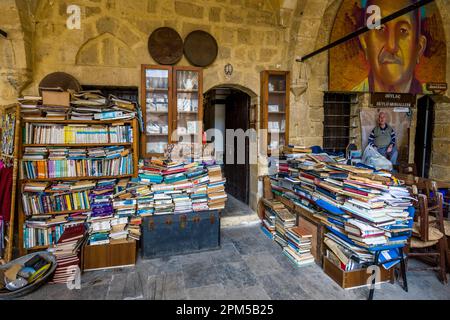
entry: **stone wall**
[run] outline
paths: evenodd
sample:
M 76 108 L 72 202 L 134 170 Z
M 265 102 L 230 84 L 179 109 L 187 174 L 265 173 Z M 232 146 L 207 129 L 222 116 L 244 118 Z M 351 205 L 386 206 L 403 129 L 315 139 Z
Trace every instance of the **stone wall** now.
M 107 0 L 47 1 L 43 0 L 38 6 L 36 16 L 33 81 L 27 91 L 34 92 L 39 82 L 46 74 L 56 71 L 65 71 L 75 76 L 82 84 L 121 85 L 140 85 L 140 64 L 155 64 L 148 52 L 147 41 L 152 31 L 161 26 L 168 26 L 177 30 L 183 38 L 190 32 L 198 29 L 210 32 L 219 42 L 219 56 L 215 63 L 204 71 L 205 91 L 219 84 L 232 83 L 246 87 L 255 92 L 259 92 L 259 71 L 266 69 L 286 69 L 287 39 L 287 29 L 279 25 L 279 18 L 270 1 L 244 0 L 174 0 Z M 82 30 L 68 30 L 65 25 L 67 17 L 66 10 L 68 4 L 79 4 L 82 8 Z M 223 68 L 227 63 L 232 63 L 235 71 L 231 78 L 225 79 Z M 187 61 L 183 58 L 178 65 L 190 65 Z
M 10 33 L 8 40 L 0 39 L 0 99 L 0 105 L 12 103 L 19 94 L 35 94 L 39 83 L 44 76 L 54 71 L 63 71 L 73 75 L 84 85 L 140 86 L 140 64 L 155 64 L 148 52 L 147 45 L 148 37 L 152 31 L 161 26 L 173 27 L 184 37 L 191 31 L 199 29 L 209 31 L 219 42 L 219 56 L 215 63 L 204 70 L 204 92 L 218 85 L 231 84 L 243 89 L 252 96 L 252 102 L 259 105 L 260 71 L 267 69 L 291 70 L 293 85 L 307 85 L 306 93 L 298 96 L 291 95 L 291 118 L 290 129 L 291 143 L 299 145 L 322 145 L 323 127 L 323 93 L 328 90 L 328 53 L 323 53 L 301 64 L 295 62 L 295 58 L 311 52 L 328 43 L 334 19 L 342 0 L 266 0 L 88 0 L 1 0 L 0 5 L 0 25 Z M 67 30 L 66 25 L 66 9 L 68 4 L 79 4 L 82 9 L 82 30 Z M 448 0 L 435 0 L 440 11 L 448 39 L 450 34 L 450 4 Z M 449 170 L 450 166 L 443 161 L 439 150 L 435 150 L 433 158 L 433 173 Z M 230 62 L 235 70 L 232 77 L 226 78 L 222 68 Z M 251 169 L 253 178 L 265 172 L 263 166 Z M 444 139 L 445 130 L 436 132 L 436 139 Z M 257 195 L 257 186 L 255 181 L 251 193 Z M 190 65 L 184 57 L 178 65 Z M 447 73 L 450 80 L 450 63 L 447 63 Z M 363 97 L 359 106 L 365 105 L 367 98 Z M 355 130 L 356 142 L 360 140 L 358 130 Z M 448 55 L 450 58 L 450 44 L 448 40 Z M 279 4 L 287 6 L 280 10 Z M 358 107 L 351 112 L 358 113 Z M 447 125 L 438 123 L 437 127 Z M 436 148 L 441 148 L 437 142 Z
M 27 64 L 33 71 L 25 77 L 29 83 L 24 90 L 16 90 L 9 95 L 14 98 L 19 94 L 37 94 L 39 83 L 47 74 L 58 71 L 70 73 L 84 85 L 140 86 L 141 64 L 156 64 L 148 53 L 148 37 L 156 28 L 167 26 L 176 29 L 184 39 L 193 30 L 204 30 L 209 32 L 217 39 L 219 46 L 219 54 L 215 63 L 204 70 L 204 86 L 205 92 L 216 86 L 227 84 L 242 88 L 252 96 L 252 103 L 259 105 L 260 79 L 260 71 L 270 69 L 287 70 L 290 66 L 288 56 L 292 20 L 297 1 L 223 0 L 64 0 L 55 1 L 44 0 L 33 0 L 31 5 L 22 8 L 23 16 L 29 16 L 31 21 L 32 48 L 29 52 L 32 58 Z M 80 5 L 82 12 L 81 30 L 68 30 L 66 26 L 67 14 L 67 6 L 72 4 Z M 262 167 L 252 167 L 251 201 L 255 207 L 258 196 L 257 177 L 265 171 Z M 234 66 L 234 74 L 226 79 L 223 68 L 228 62 Z M 178 64 L 184 66 L 190 65 L 184 57 Z M 284 2 L 287 6 L 283 12 L 278 9 Z M 26 0 L 17 0 L 16 3 L 26 3 Z M 17 20 L 16 25 L 21 26 Z
M 450 107 L 450 103 L 437 103 L 435 106 L 435 111 L 434 134 L 432 144 L 432 166 L 430 174 L 430 177 L 437 179 L 437 180 L 450 181 Z
M 16 1 L 12 0 L 2 0 L 0 3 L 0 25 L 3 30 L 7 31 L 8 35 L 7 39 L 0 37 L 0 106 L 4 106 L 16 102 L 17 97 L 29 81 L 31 73 L 31 35 L 28 23 L 23 23 L 21 13 L 21 9 L 16 5 Z M 23 8 L 26 12 L 29 8 Z

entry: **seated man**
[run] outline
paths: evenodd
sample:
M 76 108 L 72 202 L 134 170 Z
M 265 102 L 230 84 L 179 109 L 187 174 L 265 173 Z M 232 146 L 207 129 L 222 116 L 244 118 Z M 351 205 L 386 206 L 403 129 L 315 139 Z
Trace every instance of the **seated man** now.
M 387 114 L 384 112 L 380 112 L 378 120 L 378 126 L 373 129 L 369 138 L 369 145 L 373 147 L 378 150 L 378 152 L 391 161 L 393 165 L 397 165 L 398 151 L 396 145 L 396 132 L 392 127 L 387 124 Z

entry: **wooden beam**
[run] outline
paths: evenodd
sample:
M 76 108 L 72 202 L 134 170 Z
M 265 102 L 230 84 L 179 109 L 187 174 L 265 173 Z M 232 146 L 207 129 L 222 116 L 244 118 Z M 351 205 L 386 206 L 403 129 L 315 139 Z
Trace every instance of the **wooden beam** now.
M 321 53 L 337 46 L 351 39 L 361 35 L 365 33 L 370 30 L 367 26 L 359 29 L 354 32 L 347 35 L 342 38 L 335 41 L 311 53 L 297 59 L 295 60 L 298 62 L 303 62 Z M 435 0 L 421 0 L 396 12 L 392 14 L 381 19 L 381 25 L 393 20 L 412 11 L 414 11 L 434 1 Z

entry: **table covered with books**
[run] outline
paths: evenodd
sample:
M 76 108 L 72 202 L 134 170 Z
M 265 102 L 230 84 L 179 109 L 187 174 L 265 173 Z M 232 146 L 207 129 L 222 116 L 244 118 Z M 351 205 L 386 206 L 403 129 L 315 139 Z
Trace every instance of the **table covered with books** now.
M 403 250 L 411 235 L 415 210 L 413 206 L 414 199 L 407 188 L 401 184 L 389 172 L 379 172 L 366 167 L 358 167 L 346 165 L 344 159 L 339 159 L 323 154 L 317 155 L 310 153 L 286 153 L 277 161 L 277 172 L 270 177 L 272 190 L 276 197 L 286 204 L 287 199 L 292 205 L 292 210 L 316 223 L 326 230 L 322 234 L 323 267 L 332 264 L 344 274 L 358 270 L 364 270 L 373 265 L 380 266 L 383 275 L 394 266 L 403 262 Z M 275 225 L 266 218 L 263 222 L 266 229 L 276 237 L 283 237 Z

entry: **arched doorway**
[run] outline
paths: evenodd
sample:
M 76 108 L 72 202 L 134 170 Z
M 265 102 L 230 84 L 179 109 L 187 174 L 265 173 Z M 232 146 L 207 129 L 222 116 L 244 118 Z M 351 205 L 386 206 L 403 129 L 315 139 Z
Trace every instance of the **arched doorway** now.
M 231 207 L 239 207 L 240 204 L 248 206 L 250 194 L 250 174 L 249 151 L 249 139 L 245 137 L 245 151 L 240 144 L 239 138 L 227 135 L 227 130 L 231 130 L 245 132 L 250 128 L 250 109 L 252 98 L 251 96 L 252 92 L 238 86 L 223 85 L 214 87 L 205 93 L 204 106 L 204 128 L 207 133 L 207 138 L 209 142 L 214 143 L 215 149 L 216 160 L 224 166 L 224 175 L 227 180 L 226 185 L 226 191 L 230 200 Z M 217 130 L 220 134 L 215 135 L 211 133 L 213 129 Z

